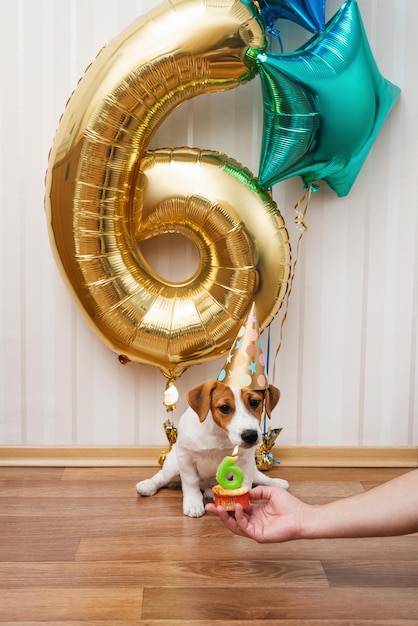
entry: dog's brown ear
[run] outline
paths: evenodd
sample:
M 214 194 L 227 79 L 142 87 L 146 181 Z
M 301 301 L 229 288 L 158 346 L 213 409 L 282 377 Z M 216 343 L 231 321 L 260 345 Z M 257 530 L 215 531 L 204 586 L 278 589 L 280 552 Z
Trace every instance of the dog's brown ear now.
M 218 382 L 215 380 L 208 380 L 196 387 L 190 390 L 186 394 L 186 399 L 191 408 L 196 412 L 199 417 L 200 422 L 203 422 L 206 418 L 209 412 L 211 405 L 211 395 Z
M 271 413 L 275 407 L 278 403 L 280 398 L 280 390 L 275 386 L 270 384 L 268 388 L 265 391 L 265 410 L 269 418 L 271 417 Z

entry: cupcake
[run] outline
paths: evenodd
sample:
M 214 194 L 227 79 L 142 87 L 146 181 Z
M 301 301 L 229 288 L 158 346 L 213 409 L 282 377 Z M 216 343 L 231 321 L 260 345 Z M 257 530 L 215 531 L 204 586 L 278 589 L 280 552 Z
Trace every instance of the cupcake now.
M 235 506 L 238 502 L 244 508 L 248 507 L 250 503 L 249 500 L 249 492 L 248 488 L 244 487 L 233 489 L 226 489 L 217 483 L 212 489 L 214 496 L 214 502 L 216 506 L 221 506 L 228 511 L 232 511 L 235 510 Z

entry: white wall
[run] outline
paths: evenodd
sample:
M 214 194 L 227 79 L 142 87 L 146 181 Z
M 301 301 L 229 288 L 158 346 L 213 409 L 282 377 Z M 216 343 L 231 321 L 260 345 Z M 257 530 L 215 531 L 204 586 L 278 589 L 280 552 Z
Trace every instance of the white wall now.
M 307 217 L 308 231 L 304 236 L 274 381 L 283 391 L 271 425 L 282 426 L 281 444 L 326 445 L 418 445 L 417 321 L 418 303 L 418 91 L 416 46 L 418 15 L 417 0 L 358 0 L 370 43 L 382 74 L 403 89 L 401 97 L 382 130 L 349 196 L 339 199 L 324 183 L 313 197 Z M 124 367 L 90 330 L 75 307 L 52 258 L 44 212 L 44 181 L 48 154 L 66 101 L 99 49 L 135 18 L 160 2 L 153 0 L 0 0 L 1 29 L 0 44 L 1 74 L 0 131 L 0 445 L 160 445 L 166 442 L 162 424 L 166 416 L 162 401 L 165 381 L 158 370 L 133 363 Z M 223 151 L 257 173 L 263 109 L 258 78 L 249 84 L 229 93 L 200 97 L 179 108 L 161 128 L 153 145 L 189 145 Z M 275 185 L 274 194 L 294 242 L 299 234 L 293 223 L 293 207 L 303 192 L 299 178 Z M 206 378 L 216 376 L 224 359 L 189 369 L 176 384 L 181 393 Z M 180 248 L 158 250 L 156 258 L 181 265 Z M 277 349 L 281 312 L 271 326 L 271 351 Z M 340 7 L 340 0 L 327 0 L 328 17 Z M 185 404 L 182 399 L 174 415 L 176 420 Z

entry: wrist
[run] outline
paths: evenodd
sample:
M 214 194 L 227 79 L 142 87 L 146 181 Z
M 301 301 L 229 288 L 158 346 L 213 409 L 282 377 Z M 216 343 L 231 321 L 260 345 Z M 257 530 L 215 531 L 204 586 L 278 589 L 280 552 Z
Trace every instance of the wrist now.
M 311 505 L 304 503 L 300 511 L 299 522 L 298 539 L 307 539 L 320 538 L 322 535 L 323 526 L 320 521 L 321 513 L 321 505 Z

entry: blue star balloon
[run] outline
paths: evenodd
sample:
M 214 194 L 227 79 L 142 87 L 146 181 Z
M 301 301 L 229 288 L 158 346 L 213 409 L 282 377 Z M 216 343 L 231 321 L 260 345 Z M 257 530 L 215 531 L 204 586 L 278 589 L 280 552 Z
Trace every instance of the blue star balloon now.
M 340 197 L 348 194 L 372 146 L 381 127 L 400 93 L 400 89 L 381 75 L 370 49 L 356 0 L 347 0 L 322 33 L 293 53 L 275 54 L 252 50 L 248 53 L 256 62 L 262 82 L 264 110 L 264 124 L 259 174 L 259 184 L 264 187 L 269 187 L 289 177 L 300 175 L 307 185 L 322 178 Z
M 292 20 L 304 28 L 314 33 L 320 33 L 324 30 L 325 24 L 325 0 L 258 0 L 261 16 L 267 28 L 271 30 L 277 19 L 282 18 Z

